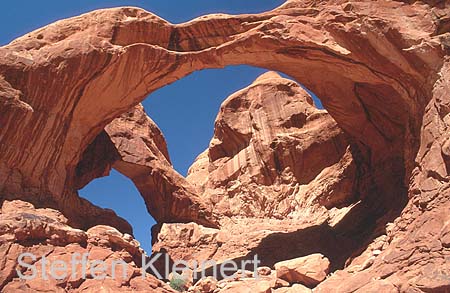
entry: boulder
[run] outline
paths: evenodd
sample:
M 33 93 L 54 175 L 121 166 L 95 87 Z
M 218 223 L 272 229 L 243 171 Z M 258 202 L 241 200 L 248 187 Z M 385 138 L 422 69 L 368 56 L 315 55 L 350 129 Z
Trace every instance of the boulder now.
M 329 272 L 330 264 L 329 260 L 324 256 L 320 254 L 314 254 L 294 259 L 290 260 L 283 261 L 275 264 L 275 268 L 278 278 L 285 280 L 292 284 L 299 283 L 309 287 L 313 287 L 317 285 L 324 280 L 327 276 Z

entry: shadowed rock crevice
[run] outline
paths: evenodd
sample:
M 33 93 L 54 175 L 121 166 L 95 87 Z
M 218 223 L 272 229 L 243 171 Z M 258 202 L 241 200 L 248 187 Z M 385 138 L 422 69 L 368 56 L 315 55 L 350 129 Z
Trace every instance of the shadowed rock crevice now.
M 106 132 L 102 131 L 87 148 L 84 152 L 81 160 L 76 167 L 76 177 L 78 181 L 75 185 L 77 189 L 81 189 L 94 179 L 108 175 L 112 167 L 112 164 L 120 158 L 119 154 L 114 146 L 114 145 Z

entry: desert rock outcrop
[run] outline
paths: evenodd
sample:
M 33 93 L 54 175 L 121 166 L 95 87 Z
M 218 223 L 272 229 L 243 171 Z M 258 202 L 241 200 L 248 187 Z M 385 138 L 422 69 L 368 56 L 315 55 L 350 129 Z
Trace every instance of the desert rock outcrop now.
M 81 292 L 150 292 L 170 293 L 175 291 L 148 273 L 143 276 L 140 268 L 143 252 L 138 242 L 129 235 L 121 233 L 111 226 L 96 226 L 86 231 L 75 229 L 67 225 L 67 219 L 58 211 L 51 209 L 36 209 L 32 204 L 17 200 L 3 202 L 0 215 L 0 253 L 2 260 L 0 267 L 0 286 L 2 292 L 66 292 L 75 290 Z M 95 280 L 95 276 L 101 276 L 102 271 L 97 275 L 93 269 L 95 260 L 105 263 L 104 278 Z M 63 271 L 52 270 L 53 263 L 58 261 L 66 263 Z M 19 259 L 35 267 L 35 272 L 19 264 Z M 86 253 L 86 266 L 73 261 L 75 257 L 80 262 Z M 27 280 L 19 279 L 16 269 L 21 270 Z M 114 267 L 112 263 L 120 260 L 124 262 Z M 19 257 L 25 253 L 29 253 L 23 258 Z
M 330 258 L 332 274 L 314 289 L 318 292 L 397 292 L 444 292 L 450 290 L 449 233 L 450 185 L 448 140 L 450 129 L 450 61 L 449 4 L 445 1 L 345 1 L 308 1 L 290 0 L 275 10 L 259 14 L 234 16 L 219 14 L 201 17 L 187 23 L 174 25 L 144 10 L 131 7 L 100 10 L 57 22 L 21 37 L 0 49 L 0 194 L 2 201 L 22 200 L 17 210 L 26 209 L 16 220 L 5 205 L 1 215 L 3 252 L 2 289 L 17 292 L 21 285 L 11 273 L 17 251 L 34 251 L 40 254 L 66 255 L 68 248 L 85 251 L 94 247 L 87 232 L 89 228 L 112 226 L 120 233 L 131 233 L 130 225 L 110 211 L 98 208 L 77 196 L 77 189 L 116 166 L 140 185 L 149 210 L 160 218 L 157 248 L 165 247 L 175 257 L 196 259 L 175 237 L 177 228 L 195 247 L 208 237 L 213 241 L 201 248 L 207 250 L 220 242 L 221 251 L 200 252 L 199 256 L 210 255 L 220 260 L 260 253 L 267 264 L 319 252 Z M 234 64 L 247 64 L 283 72 L 316 93 L 335 122 L 335 137 L 345 133 L 346 145 L 324 165 L 304 175 L 298 159 L 309 158 L 302 150 L 296 154 L 298 140 L 286 136 L 276 140 L 271 151 L 257 153 L 278 135 L 265 130 L 253 131 L 253 126 L 262 127 L 261 120 L 243 119 L 236 125 L 226 119 L 235 115 L 225 110 L 237 109 L 245 115 L 244 107 L 234 105 L 225 108 L 210 148 L 195 163 L 188 182 L 172 171 L 157 132 L 145 118 L 133 128 L 125 113 L 140 111 L 135 106 L 152 92 L 196 70 L 221 67 Z M 300 210 L 313 211 L 308 221 L 301 220 L 290 210 L 293 201 L 277 202 L 284 190 L 277 191 L 272 183 L 284 183 L 286 172 L 291 183 L 299 184 L 300 199 L 318 199 L 312 203 L 306 201 Z M 268 120 L 277 130 L 298 132 L 305 117 L 287 111 L 283 124 Z M 271 191 L 264 204 L 248 205 L 245 186 L 237 184 L 234 175 L 252 186 L 249 194 L 253 198 L 260 188 Z M 88 280 L 80 285 L 92 290 L 111 285 Z M 246 158 L 249 162 L 238 161 L 242 170 L 226 164 L 226 159 Z M 259 290 L 272 290 L 266 281 L 256 285 L 254 280 L 245 280 Z M 106 127 L 116 119 L 127 126 L 126 137 L 121 136 L 120 125 Z M 144 287 L 155 286 L 164 291 L 163 285 L 152 278 Z M 55 284 L 30 284 L 32 289 L 45 289 Z M 142 189 L 149 187 L 156 192 L 155 201 Z M 291 92 L 282 86 L 277 91 L 283 98 Z M 266 76 L 255 83 L 266 84 L 273 79 Z M 106 243 L 117 237 L 103 232 Z M 304 94 L 293 93 L 301 101 L 307 100 Z M 154 141 L 146 144 L 143 138 L 149 134 Z M 131 170 L 148 177 L 139 180 Z M 215 195 L 235 197 L 228 202 Z M 300 112 L 311 114 L 306 103 Z M 250 242 L 236 236 L 245 233 Z M 125 251 L 133 246 L 127 239 L 126 244 Z M 170 218 L 183 223 L 166 223 Z M 264 154 L 257 163 L 255 154 Z M 103 247 L 102 252 L 118 253 Z M 289 171 L 278 173 L 280 166 Z M 247 102 L 238 96 L 234 101 Z M 281 166 L 274 160 L 282 157 Z M 315 189 L 307 186 L 328 186 Z M 243 153 L 254 149 L 253 155 Z M 141 161 L 139 157 L 154 159 Z
M 133 181 L 143 197 L 152 216 L 159 222 L 184 222 L 194 221 L 206 225 L 214 225 L 215 222 L 208 208 L 195 192 L 193 187 L 179 174 L 173 168 L 170 161 L 165 140 L 156 124 L 146 115 L 141 104 L 106 125 L 105 131 L 111 140 L 113 147 L 118 153 L 120 158 L 112 162 L 112 166 Z
M 310 287 L 314 287 L 322 282 L 326 278 L 329 271 L 330 262 L 327 258 L 320 254 L 313 254 L 311 255 L 295 259 L 283 261 L 275 264 L 275 268 L 277 273 L 277 277 L 284 280 L 289 282 L 291 284 L 296 283 L 300 283 Z
M 209 198 L 214 207 L 213 213 L 223 216 L 237 216 L 259 218 L 293 218 L 300 208 L 302 213 L 306 213 L 303 208 L 314 206 L 313 202 L 325 201 L 325 195 L 308 193 L 309 197 L 303 196 L 296 198 L 299 189 L 304 188 L 325 169 L 339 163 L 343 157 L 349 144 L 345 135 L 326 111 L 315 108 L 311 96 L 296 83 L 273 72 L 269 72 L 261 76 L 248 87 L 228 97 L 223 103 L 215 122 L 214 136 L 211 141 L 208 150 L 201 154 L 189 171 L 187 180 L 198 187 L 198 192 Z M 330 202 L 334 200 L 335 204 L 328 204 L 329 208 L 351 202 L 353 194 L 355 167 L 350 157 L 347 170 L 342 171 L 350 182 L 342 190 L 343 195 L 339 195 L 338 188 L 334 188 L 337 199 L 329 199 Z
M 273 266 L 277 262 L 322 250 L 328 254 L 332 253 L 335 239 L 341 240 L 341 250 L 337 250 L 330 256 L 334 261 L 344 263 L 348 250 L 357 243 L 350 237 L 340 237 L 341 231 L 332 227 L 333 222 L 344 217 L 350 211 L 347 207 L 358 200 L 357 163 L 353 160 L 352 149 L 345 134 L 327 112 L 316 108 L 310 95 L 296 83 L 273 72 L 269 72 L 259 77 L 250 85 L 227 98 L 223 103 L 215 122 L 214 135 L 207 150 L 200 155 L 189 170 L 187 181 L 192 184 L 202 199 L 211 206 L 214 216 L 219 219 L 219 228 L 207 228 L 195 223 L 179 224 L 163 224 L 153 248 L 155 252 L 167 252 L 172 258 L 189 261 L 212 260 L 219 262 L 229 259 L 251 258 L 255 253 L 260 257 L 263 265 Z M 327 238 L 329 243 L 313 244 L 317 238 Z

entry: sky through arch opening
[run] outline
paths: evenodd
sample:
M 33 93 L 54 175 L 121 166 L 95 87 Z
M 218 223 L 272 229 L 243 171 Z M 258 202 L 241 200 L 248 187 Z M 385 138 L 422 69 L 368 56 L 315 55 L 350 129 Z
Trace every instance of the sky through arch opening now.
M 166 140 L 171 160 L 174 167 L 181 175 L 186 176 L 188 170 L 197 156 L 207 148 L 214 132 L 214 122 L 223 101 L 232 94 L 248 86 L 257 78 L 269 70 L 261 68 L 244 65 L 228 66 L 223 69 L 207 69 L 195 72 L 175 82 L 156 91 L 147 97 L 142 103 L 147 113 L 160 128 Z M 315 104 L 319 109 L 323 109 L 321 101 L 309 90 L 303 87 L 313 98 Z M 280 73 L 284 78 L 293 79 L 287 75 Z
M 230 95 L 248 86 L 256 79 L 267 71 L 266 69 L 243 65 L 229 66 L 223 69 L 208 69 L 196 72 L 158 90 L 147 97 L 142 103 L 148 116 L 158 125 L 167 142 L 170 158 L 175 170 L 184 176 L 198 155 L 207 149 L 214 132 L 214 123 L 222 102 Z M 146 205 L 140 193 L 132 181 L 117 171 L 113 169 L 109 176 L 96 179 L 79 191 L 80 196 L 101 207 L 111 209 L 131 224 L 136 238 L 147 252 L 151 252 L 151 228 L 156 222 L 147 210 Z M 322 108 L 321 102 L 316 96 L 312 94 L 316 107 Z M 283 74 L 279 73 L 284 77 L 291 78 Z

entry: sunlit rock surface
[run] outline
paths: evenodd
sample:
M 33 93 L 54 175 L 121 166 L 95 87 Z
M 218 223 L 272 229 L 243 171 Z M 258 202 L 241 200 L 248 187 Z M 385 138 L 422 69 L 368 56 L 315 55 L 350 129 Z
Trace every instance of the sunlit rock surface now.
M 70 282 L 63 285 L 48 282 L 24 285 L 16 280 L 14 251 L 33 251 L 42 255 L 54 250 L 56 255 L 67 256 L 68 245 L 84 250 L 90 248 L 88 228 L 110 225 L 122 233 L 131 233 L 131 226 L 111 211 L 101 209 L 78 197 L 76 190 L 115 166 L 139 185 L 148 208 L 160 220 L 155 232 L 155 250 L 166 247 L 169 254 L 192 260 L 210 255 L 219 260 L 246 257 L 258 253 L 269 267 L 276 262 L 321 253 L 331 261 L 330 275 L 314 289 L 318 292 L 446 292 L 450 289 L 449 232 L 450 155 L 448 134 L 450 127 L 449 4 L 445 1 L 430 0 L 416 1 L 291 1 L 278 8 L 261 14 L 233 16 L 218 14 L 201 17 L 187 23 L 174 25 L 144 10 L 130 7 L 99 10 L 55 23 L 30 33 L 0 48 L 0 195 L 3 200 L 19 200 L 30 203 L 13 209 L 34 209 L 37 216 L 14 219 L 6 206 L 1 216 L 3 262 L 1 290 L 15 292 L 22 290 L 65 290 Z M 246 95 L 236 94 L 229 98 L 238 103 L 222 107 L 211 146 L 196 160 L 187 181 L 172 170 L 158 132 L 135 106 L 150 93 L 196 70 L 221 67 L 235 64 L 247 64 L 283 72 L 304 85 L 320 97 L 328 114 L 312 108 L 305 93 L 293 82 L 280 79 L 272 73 L 261 78 L 244 91 Z M 220 288 L 250 288 L 251 292 L 267 292 L 275 287 L 269 279 L 261 282 L 251 279 Z M 278 110 L 277 100 L 267 104 L 262 93 L 271 93 L 296 106 L 297 112 L 285 106 Z M 112 285 L 88 280 L 79 285 L 93 292 Z M 166 290 L 154 278 L 142 290 Z M 126 115 L 135 112 L 141 119 L 137 123 L 127 120 Z M 41 216 L 50 208 L 56 223 Z M 285 290 L 301 292 L 303 285 L 297 284 Z M 179 239 L 189 239 L 192 246 L 182 246 Z M 301 137 L 302 128 L 315 137 Z M 284 85 L 274 90 L 275 80 Z M 154 191 L 154 199 L 145 192 Z

